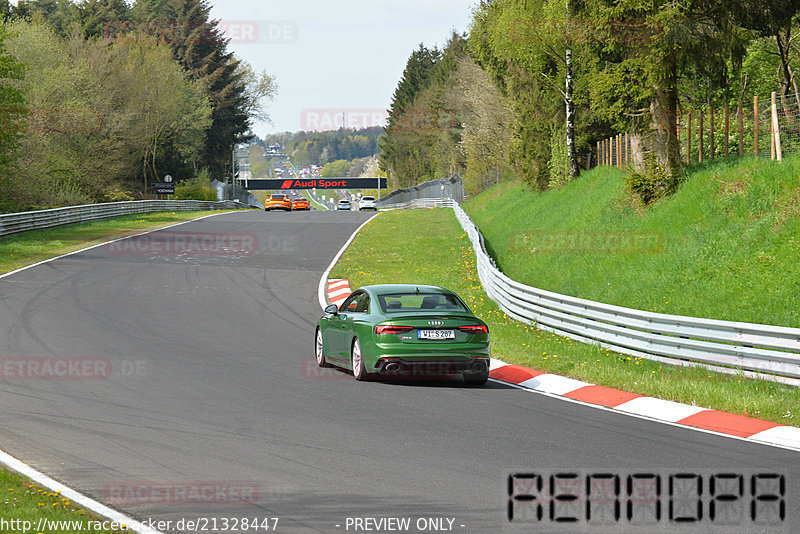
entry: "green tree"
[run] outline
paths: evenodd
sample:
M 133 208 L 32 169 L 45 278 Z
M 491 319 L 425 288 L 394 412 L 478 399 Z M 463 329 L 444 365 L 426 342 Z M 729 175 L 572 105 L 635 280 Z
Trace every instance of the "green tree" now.
M 200 164 L 209 169 L 211 176 L 218 178 L 224 176 L 230 163 L 230 152 L 234 145 L 249 141 L 253 137 L 250 133 L 251 119 L 249 112 L 253 110 L 253 95 L 258 93 L 258 87 L 249 93 L 247 71 L 227 48 L 227 41 L 217 21 L 210 19 L 210 6 L 206 0 L 136 0 L 131 11 L 131 16 L 134 21 L 151 23 L 149 27 L 154 35 L 166 40 L 173 50 L 175 57 L 187 72 L 191 80 L 197 82 L 212 103 L 212 122 L 206 133 Z M 266 96 L 271 95 L 275 88 L 274 83 Z M 266 81 L 262 76 L 258 83 Z
M 180 159 L 195 158 L 203 146 L 203 135 L 209 123 L 210 106 L 200 90 L 188 79 L 169 48 L 153 41 L 129 41 L 122 45 L 99 40 L 86 40 L 78 33 L 66 41 L 44 23 L 15 21 L 8 49 L 31 68 L 23 85 L 33 111 L 32 126 L 21 141 L 19 150 L 27 162 L 18 175 L 18 180 L 26 184 L 21 201 L 31 207 L 48 207 L 105 200 L 110 192 L 118 189 L 146 191 L 141 184 L 165 174 L 159 160 L 167 150 L 175 150 Z
M 325 164 L 321 173 L 321 176 L 325 178 L 342 177 L 349 176 L 350 172 L 351 162 L 347 160 L 338 160 Z
M 70 26 L 74 23 L 78 21 L 78 11 L 76 5 L 68 0 L 20 0 L 17 4 L 11 11 L 12 15 L 19 18 L 24 18 L 31 19 L 37 16 L 41 17 L 51 25 L 60 36 L 67 36 L 70 32 Z
M 127 23 L 130 19 L 130 8 L 124 0 L 83 0 L 78 6 L 78 17 L 85 37 L 102 37 L 106 35 L 110 32 L 119 31 L 125 28 Z
M 18 86 L 19 82 L 24 79 L 24 66 L 12 55 L 6 51 L 6 42 L 8 35 L 4 26 L 0 30 L 0 211 L 5 212 L 16 209 L 14 186 L 12 178 L 16 165 L 20 140 L 27 125 L 25 123 L 28 113 L 24 95 Z

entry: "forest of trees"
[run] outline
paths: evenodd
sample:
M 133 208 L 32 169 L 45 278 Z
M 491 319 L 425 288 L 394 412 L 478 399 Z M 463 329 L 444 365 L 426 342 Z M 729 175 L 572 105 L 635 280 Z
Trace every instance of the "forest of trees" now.
M 322 165 L 339 160 L 350 160 L 373 156 L 379 152 L 379 138 L 385 133 L 382 127 L 371 127 L 357 130 L 341 128 L 337 130 L 325 131 L 302 131 L 293 133 L 289 132 L 269 135 L 262 140 L 263 144 L 278 143 L 285 148 L 286 153 L 296 165 L 306 167 L 312 164 Z
M 141 198 L 148 190 L 147 185 L 169 173 L 180 180 L 198 177 L 221 178 L 229 172 L 230 152 L 234 145 L 251 139 L 251 120 L 265 118 L 264 104 L 276 91 L 274 79 L 265 73 L 257 73 L 227 50 L 227 41 L 217 23 L 210 19 L 207 0 L 137 0 L 130 5 L 123 0 L 22 0 L 15 6 L 0 2 L 0 117 L 2 153 L 0 184 L 0 211 L 13 211 L 103 201 Z
M 592 164 L 596 142 L 618 132 L 631 133 L 635 171 L 662 191 L 672 190 L 683 178 L 683 160 L 676 134 L 676 119 L 681 110 L 738 105 L 777 90 L 783 99 L 799 93 L 794 73 L 800 60 L 800 46 L 793 38 L 800 30 L 800 4 L 792 0 L 733 0 L 722 2 L 703 0 L 652 1 L 586 0 L 481 0 L 475 9 L 469 34 L 452 34 L 444 47 L 431 49 L 422 45 L 411 54 L 393 99 L 387 134 L 382 141 L 381 163 L 394 186 L 405 186 L 458 172 L 465 176 L 469 192 L 477 192 L 509 175 L 517 176 L 536 189 L 557 187 L 576 177 L 580 168 Z

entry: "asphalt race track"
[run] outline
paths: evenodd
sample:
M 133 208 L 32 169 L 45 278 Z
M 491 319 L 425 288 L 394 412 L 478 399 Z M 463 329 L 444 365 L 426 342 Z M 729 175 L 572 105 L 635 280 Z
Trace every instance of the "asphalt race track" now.
M 444 383 L 359 383 L 342 371 L 319 373 L 313 360 L 313 327 L 320 314 L 316 290 L 321 274 L 347 238 L 370 215 L 353 212 L 266 213 L 253 211 L 220 215 L 67 257 L 0 279 L 0 358 L 4 358 L 0 392 L 0 448 L 55 478 L 142 521 L 250 518 L 280 518 L 275 532 L 298 533 L 357 532 L 348 518 L 439 518 L 453 519 L 451 532 L 576 532 L 585 527 L 545 520 L 521 525 L 507 522 L 509 474 L 520 472 L 624 472 L 775 473 L 785 475 L 787 520 L 763 527 L 748 522 L 716 528 L 706 512 L 694 532 L 793 532 L 800 502 L 800 453 L 760 445 L 625 416 L 493 383 L 469 389 L 458 380 Z M 646 528 L 625 523 L 591 532 L 676 532 L 679 527 L 666 521 L 666 504 L 660 521 Z M 43 369 L 72 363 L 81 373 L 57 380 Z M 195 502 L 186 495 L 216 482 L 214 494 Z M 400 532 L 448 531 L 446 520 L 441 528 L 411 529 Z

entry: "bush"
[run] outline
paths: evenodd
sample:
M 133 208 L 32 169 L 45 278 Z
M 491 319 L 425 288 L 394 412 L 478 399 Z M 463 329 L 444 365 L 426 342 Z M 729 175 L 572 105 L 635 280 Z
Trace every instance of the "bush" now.
M 129 190 L 123 190 L 119 185 L 115 185 L 105 194 L 103 200 L 106 202 L 114 202 L 131 201 L 136 200 Z
M 672 175 L 668 174 L 665 170 L 657 161 L 655 156 L 651 153 L 644 154 L 644 170 L 641 172 L 634 170 L 629 173 L 625 178 L 626 185 L 629 190 L 641 199 L 644 204 L 648 205 L 674 193 L 685 178 L 682 174 L 676 173 Z
M 175 186 L 175 193 L 174 198 L 177 200 L 189 200 L 212 201 L 217 201 L 217 192 L 215 188 L 208 187 L 197 184 L 182 182 Z

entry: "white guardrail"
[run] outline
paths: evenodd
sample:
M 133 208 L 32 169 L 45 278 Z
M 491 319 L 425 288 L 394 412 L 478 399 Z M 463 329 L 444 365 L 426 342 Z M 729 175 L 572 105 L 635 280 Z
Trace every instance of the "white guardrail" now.
M 514 281 L 499 270 L 486 251 L 480 231 L 464 210 L 452 200 L 422 199 L 388 207 L 394 209 L 451 207 L 470 240 L 476 255 L 478 275 L 486 292 L 508 316 L 541 329 L 582 342 L 594 344 L 622 353 L 680 366 L 701 366 L 720 372 L 770 380 L 800 387 L 800 328 L 793 328 L 663 314 L 610 305 L 542 290 Z
M 132 214 L 168 211 L 186 211 L 247 208 L 251 207 L 239 202 L 229 201 L 216 202 L 208 201 L 180 200 L 147 200 L 141 201 L 102 203 L 16 213 L 0 215 L 0 237 L 24 231 L 47 228 L 68 224 Z

